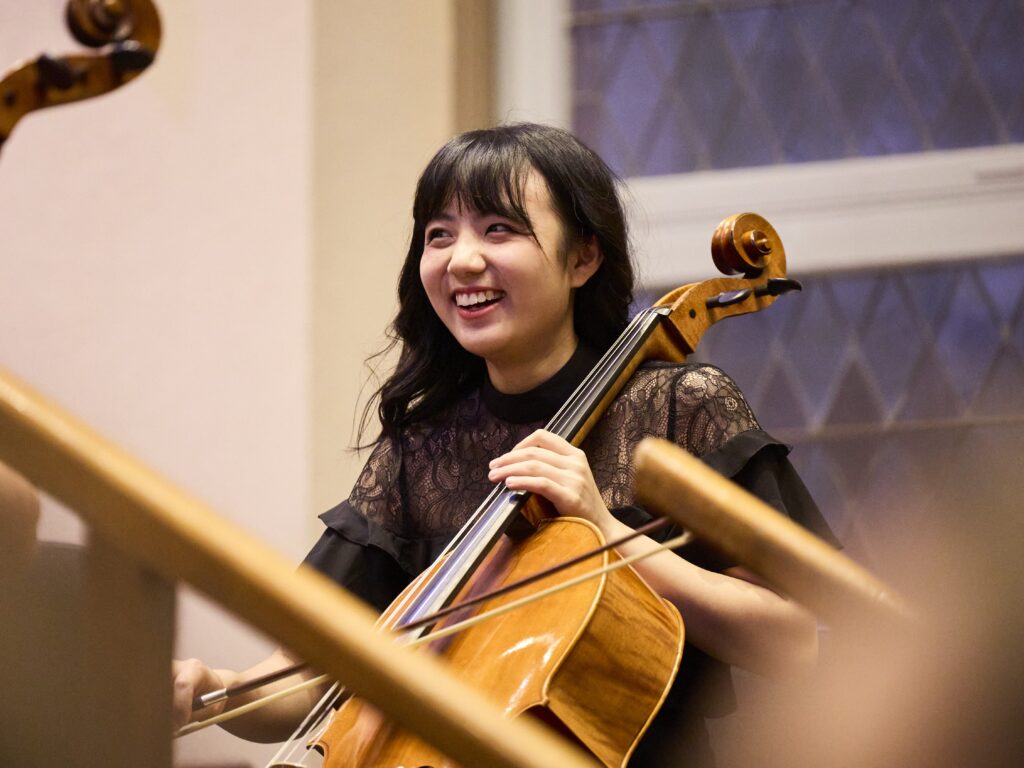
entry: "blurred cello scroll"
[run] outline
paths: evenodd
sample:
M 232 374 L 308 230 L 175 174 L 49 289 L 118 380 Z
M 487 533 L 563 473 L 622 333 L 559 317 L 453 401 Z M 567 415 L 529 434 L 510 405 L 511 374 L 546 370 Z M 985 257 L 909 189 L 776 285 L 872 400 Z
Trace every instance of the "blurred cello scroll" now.
M 863 622 L 908 627 L 913 624 L 914 610 L 900 594 L 857 563 L 674 444 L 655 438 L 647 438 L 639 444 L 634 455 L 636 499 L 653 512 L 665 515 L 708 542 L 737 563 L 759 575 L 836 627 L 863 627 Z
M 0 78 L 0 150 L 21 117 L 35 110 L 100 96 L 134 79 L 155 60 L 161 37 L 161 26 L 158 12 L 151 0 L 68 0 L 65 15 L 68 28 L 77 41 L 97 52 L 54 56 L 45 53 L 17 64 Z
M 76 512 L 88 525 L 90 545 L 102 557 L 101 574 L 117 574 L 117 579 L 102 578 L 92 598 L 114 624 L 97 627 L 96 610 L 83 618 L 84 626 L 103 647 L 93 654 L 104 670 L 90 672 L 90 679 L 131 681 L 134 665 L 125 649 L 141 638 L 167 656 L 164 672 L 131 710 L 139 723 L 98 721 L 107 738 L 95 737 L 97 764 L 127 764 L 120 753 L 108 761 L 101 750 L 119 749 L 137 731 L 164 739 L 141 762 L 153 766 L 170 765 L 171 713 L 170 649 L 173 635 L 133 615 L 132 605 L 144 613 L 153 602 L 149 597 L 154 589 L 171 596 L 173 584 L 186 582 L 290 649 L 317 669 L 341 680 L 397 723 L 465 765 L 484 765 L 502 768 L 584 768 L 594 764 L 560 738 L 535 722 L 506 720 L 492 701 L 453 676 L 438 659 L 394 645 L 376 630 L 374 612 L 312 569 L 299 568 L 166 480 L 0 368 L 0 458 L 41 490 Z M 68 696 L 77 702 L 107 702 L 108 690 Z M 0 615 L 1 627 L 19 618 Z M 35 755 L 16 764 L 34 764 Z M 10 764 L 0 748 L 0 762 Z M 0 614 L 7 604 L 0 599 Z

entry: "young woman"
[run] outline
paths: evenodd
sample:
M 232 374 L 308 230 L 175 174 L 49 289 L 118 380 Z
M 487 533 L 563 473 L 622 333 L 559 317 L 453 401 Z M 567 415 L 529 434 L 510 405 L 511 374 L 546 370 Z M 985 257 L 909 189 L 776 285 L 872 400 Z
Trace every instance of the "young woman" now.
M 614 177 L 602 160 L 565 130 L 526 124 L 471 132 L 454 138 L 436 154 L 420 178 L 414 202 L 414 230 L 398 288 L 400 308 L 391 330 L 401 353 L 395 370 L 376 394 L 382 431 L 349 499 L 321 516 L 327 528 L 305 560 L 382 611 L 413 577 L 429 565 L 497 482 L 547 498 L 560 514 L 586 518 L 613 541 L 651 518 L 632 501 L 630 466 L 633 447 L 646 435 L 670 438 L 813 530 L 828 537 L 828 530 L 786 458 L 787 449 L 763 432 L 735 384 L 721 370 L 705 365 L 648 364 L 638 371 L 579 450 L 542 428 L 626 325 L 633 280 L 626 225 Z M 729 664 L 776 676 L 809 666 L 817 654 L 815 622 L 806 612 L 698 542 L 674 553 L 660 553 L 635 566 L 654 589 L 678 606 L 686 624 L 687 650 L 673 691 L 629 765 L 713 764 L 703 718 L 723 714 L 733 706 Z M 176 710 L 184 721 L 192 696 L 242 680 L 291 661 L 283 652 L 245 673 L 211 670 L 195 660 L 176 665 Z M 262 711 L 229 726 L 237 734 L 261 740 L 282 739 L 311 703 L 297 700 Z M 655 541 L 641 537 L 619 548 L 624 555 L 655 547 Z

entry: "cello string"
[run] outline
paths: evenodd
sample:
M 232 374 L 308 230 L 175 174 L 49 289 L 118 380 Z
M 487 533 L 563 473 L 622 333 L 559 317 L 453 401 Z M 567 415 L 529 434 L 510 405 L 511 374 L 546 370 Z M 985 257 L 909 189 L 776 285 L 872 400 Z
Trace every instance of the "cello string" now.
M 313 738 L 317 738 L 325 732 L 329 724 L 328 714 L 339 707 L 339 700 L 346 694 L 347 689 L 336 681 L 310 711 L 274 757 L 268 767 L 275 765 L 275 761 L 281 761 L 289 757 L 301 746 L 308 748 L 307 744 L 311 740 L 305 738 L 308 733 L 322 724 L 324 725 Z M 377 624 L 379 628 L 388 628 L 383 622 L 383 616 L 378 619 Z M 407 603 L 411 599 L 410 595 L 403 600 Z
M 613 542 L 605 544 L 551 567 L 532 574 L 493 590 L 452 604 L 416 621 L 394 627 L 393 632 L 411 631 L 429 625 L 451 614 L 512 592 L 547 577 L 558 573 L 588 559 L 663 527 L 671 522 L 669 518 L 662 517 L 645 524 L 631 533 Z
M 343 694 L 345 689 L 339 682 L 335 681 L 329 690 L 310 711 L 289 738 L 280 748 L 268 764 L 267 768 L 275 768 L 282 766 L 304 766 L 311 752 L 310 745 L 321 737 L 327 729 L 330 720 L 328 716 L 338 698 Z M 306 750 L 301 754 L 296 754 L 300 748 Z M 310 735 L 315 730 L 314 735 Z
M 527 606 L 539 600 L 592 579 L 608 574 L 654 555 L 686 544 L 693 538 L 693 534 L 688 531 L 661 544 L 655 549 L 635 554 L 599 568 L 586 572 L 564 582 L 560 582 L 550 587 L 480 614 L 418 638 L 408 645 L 413 646 L 430 641 L 444 638 L 469 628 L 489 619 L 498 617 L 518 608 Z
M 591 412 L 605 395 L 607 389 L 613 382 L 623 364 L 634 357 L 637 351 L 637 345 L 645 340 L 662 315 L 659 307 L 652 307 L 639 312 L 628 329 L 596 366 L 592 376 L 588 376 L 578 388 L 581 397 L 570 397 L 554 416 L 549 424 L 549 430 L 567 439 L 572 436 L 568 433 L 575 421 L 581 427 L 586 417 L 580 415 L 581 411 Z M 600 379 L 600 385 L 595 384 L 595 379 Z
M 314 738 L 319 737 L 326 730 L 329 723 L 328 714 L 339 706 L 339 701 L 347 693 L 346 688 L 336 681 L 310 711 L 274 757 L 268 767 L 275 765 L 275 761 L 279 761 L 289 757 L 300 746 L 300 738 L 304 747 L 309 740 L 304 737 L 324 722 L 323 726 Z M 378 628 L 389 629 L 385 623 L 386 617 L 381 615 L 377 622 Z M 408 603 L 415 595 L 410 595 L 403 598 L 403 603 Z M 431 569 L 437 564 L 436 560 Z M 402 607 L 399 612 L 406 610 Z
M 323 724 L 337 701 L 344 694 L 345 688 L 336 680 L 300 723 L 271 760 L 268 766 L 285 764 L 292 765 L 305 763 L 305 758 L 309 751 L 307 735 L 319 726 Z M 297 759 L 295 755 L 300 746 L 306 749 L 306 753 Z M 315 738 L 320 736 L 327 727 L 323 726 L 316 734 Z
M 313 745 L 322 739 L 328 730 L 332 721 L 330 715 L 337 708 L 332 706 L 324 709 L 311 725 L 310 733 L 299 739 L 294 740 L 290 752 L 285 756 L 286 765 L 306 766 L 306 760 L 312 755 L 318 755 L 321 762 L 317 764 L 322 765 L 323 757 Z M 277 768 L 278 763 L 272 763 L 266 768 Z M 300 747 L 303 751 L 301 755 L 295 756 Z
M 652 315 L 653 309 L 646 309 L 635 316 L 626 329 L 613 343 L 609 349 L 599 360 L 596 366 L 587 374 L 573 393 L 548 422 L 546 426 L 550 431 L 560 434 L 566 427 L 566 422 L 570 415 L 578 413 L 582 406 L 577 401 L 583 399 L 583 393 L 592 388 L 594 380 L 607 378 L 608 370 L 619 364 L 624 349 L 632 346 L 636 338 L 647 329 L 641 327 Z M 438 559 L 442 558 L 454 551 L 466 537 L 469 532 L 490 509 L 496 500 L 507 489 L 503 483 L 495 487 L 440 554 Z
M 509 490 L 503 482 L 490 493 L 489 500 L 480 507 L 437 561 L 437 569 L 422 579 L 415 595 L 407 603 L 408 607 L 393 613 L 392 625 L 408 625 L 449 605 L 491 548 L 532 494 Z M 635 317 L 626 330 L 585 378 L 547 426 L 554 432 L 568 437 L 585 425 L 587 418 L 611 389 L 627 361 L 639 347 L 638 342 L 648 337 L 660 315 L 659 310 L 649 310 Z
M 337 679 L 302 720 L 289 738 L 270 762 L 270 765 L 286 761 L 305 763 L 305 754 L 296 759 L 295 755 L 301 746 L 308 752 L 308 745 L 310 740 L 308 736 L 313 730 L 318 728 L 313 738 L 323 734 L 327 728 L 325 724 L 339 699 L 345 692 L 345 687 Z
M 687 531 L 678 536 L 659 544 L 656 548 L 629 556 L 579 575 L 573 578 L 532 594 L 414 639 L 406 643 L 406 647 L 414 647 L 455 634 L 490 619 L 495 618 L 592 579 L 600 577 L 662 552 L 680 547 L 694 538 L 691 532 Z M 240 716 L 293 693 L 297 693 L 308 688 L 311 680 L 256 700 L 244 706 L 224 712 L 216 717 L 190 724 L 176 733 L 175 738 Z M 294 734 L 285 745 L 297 740 L 298 736 Z M 316 681 L 325 682 L 327 675 L 322 675 Z M 331 690 L 324 698 L 333 694 Z M 343 694 L 339 691 L 334 698 Z
M 648 308 L 637 315 L 626 330 L 613 344 L 590 373 L 583 380 L 574 392 L 559 409 L 548 423 L 547 430 L 564 437 L 572 422 L 580 422 L 580 411 L 591 405 L 596 393 L 602 391 L 609 380 L 611 373 L 622 363 L 625 353 L 632 353 L 635 342 L 639 340 L 647 330 L 647 322 L 656 315 Z M 601 387 L 596 386 L 596 382 L 601 382 Z
M 493 546 L 531 494 L 511 491 L 503 483 L 496 486 L 440 554 L 427 574 L 419 576 L 419 584 L 399 608 L 389 611 L 389 625 L 408 624 L 449 605 L 478 566 L 488 550 Z M 657 308 L 645 310 L 634 317 L 620 336 L 550 421 L 547 427 L 556 433 L 568 436 L 585 425 L 587 416 L 610 390 L 615 379 L 643 340 L 650 334 L 663 310 Z

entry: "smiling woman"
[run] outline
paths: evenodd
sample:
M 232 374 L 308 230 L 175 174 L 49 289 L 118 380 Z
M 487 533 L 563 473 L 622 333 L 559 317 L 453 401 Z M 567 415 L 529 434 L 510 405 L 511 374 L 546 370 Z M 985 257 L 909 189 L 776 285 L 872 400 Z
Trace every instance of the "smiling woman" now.
M 529 323 L 533 313 L 549 315 L 561 336 L 520 334 L 519 349 L 494 349 L 492 354 L 523 354 L 526 364 L 508 372 L 522 380 L 507 382 L 505 392 L 522 392 L 552 375 L 576 348 L 575 336 L 594 349 L 605 350 L 626 325 L 632 296 L 633 276 L 625 218 L 615 186 L 615 178 L 602 159 L 565 131 L 541 125 L 523 124 L 466 133 L 454 138 L 435 155 L 419 179 L 414 202 L 414 229 L 399 282 L 400 309 L 393 325 L 396 341 L 403 345 L 398 367 L 379 392 L 379 413 L 384 434 L 394 439 L 404 425 L 426 418 L 484 381 L 483 358 L 462 346 L 447 318 L 454 318 L 450 291 L 459 288 L 503 288 L 513 326 Z M 490 249 L 465 256 L 466 236 L 453 252 L 444 248 L 453 241 L 443 238 L 436 244 L 428 237 L 459 232 L 443 225 L 461 220 L 474 225 L 471 230 L 504 253 L 526 249 L 511 262 Z M 533 279 L 534 283 L 517 287 L 484 283 L 506 273 L 510 280 Z M 448 296 L 434 277 L 435 268 L 458 277 L 448 277 Z M 552 347 L 550 355 L 537 355 L 539 342 Z M 473 273 L 483 267 L 487 278 Z M 446 254 L 459 260 L 445 263 Z
M 633 500 L 630 463 L 633 449 L 644 436 L 660 436 L 676 442 L 819 534 L 830 534 L 786 458 L 787 449 L 762 431 L 742 395 L 724 373 L 708 365 L 652 363 L 639 368 L 579 449 L 542 428 L 626 326 L 633 281 L 625 221 L 614 178 L 602 160 L 566 131 L 526 123 L 467 133 L 452 139 L 430 162 L 415 191 L 413 233 L 399 282 L 400 309 L 391 329 L 401 354 L 395 370 L 376 394 L 382 431 L 349 498 L 321 516 L 327 528 L 305 561 L 381 610 L 436 559 L 496 483 L 542 496 L 563 516 L 579 519 L 613 542 L 651 519 Z M 728 711 L 732 696 L 729 663 L 773 675 L 806 667 L 817 653 L 814 618 L 707 547 L 693 541 L 677 551 L 658 554 L 634 566 L 654 591 L 678 608 L 687 625 L 683 668 L 656 718 L 640 726 L 616 766 L 713 765 L 703 718 Z M 282 651 L 258 667 L 239 674 L 191 662 L 175 668 L 179 720 L 189 719 L 191 697 L 211 689 L 234 686 L 293 660 Z M 299 718 L 299 706 L 281 702 L 226 727 L 249 738 L 273 739 Z M 617 547 L 622 556 L 653 550 L 657 542 L 642 536 Z M 627 639 L 634 627 L 624 625 L 618 631 Z

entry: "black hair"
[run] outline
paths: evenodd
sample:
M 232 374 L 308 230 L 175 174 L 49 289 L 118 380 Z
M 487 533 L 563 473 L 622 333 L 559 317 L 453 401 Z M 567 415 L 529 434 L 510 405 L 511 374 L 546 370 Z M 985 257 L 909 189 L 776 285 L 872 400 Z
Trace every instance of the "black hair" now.
M 380 355 L 401 344 L 397 366 L 368 403 L 359 432 L 361 439 L 371 407 L 376 401 L 383 437 L 397 439 L 403 428 L 428 419 L 482 383 L 485 375 L 485 361 L 462 348 L 434 312 L 419 277 L 419 263 L 423 250 L 426 225 L 454 201 L 461 206 L 487 214 L 496 213 L 533 228 L 525 209 L 524 186 L 532 169 L 539 173 L 545 181 L 564 232 L 563 253 L 573 244 L 595 240 L 603 257 L 601 265 L 584 285 L 576 289 L 574 300 L 574 328 L 583 343 L 603 352 L 627 325 L 634 281 L 625 217 L 616 186 L 617 178 L 602 159 L 568 131 L 548 126 L 524 123 L 466 132 L 450 140 L 431 160 L 418 181 L 413 206 L 414 228 L 398 285 L 399 310 L 389 329 L 390 342 Z

